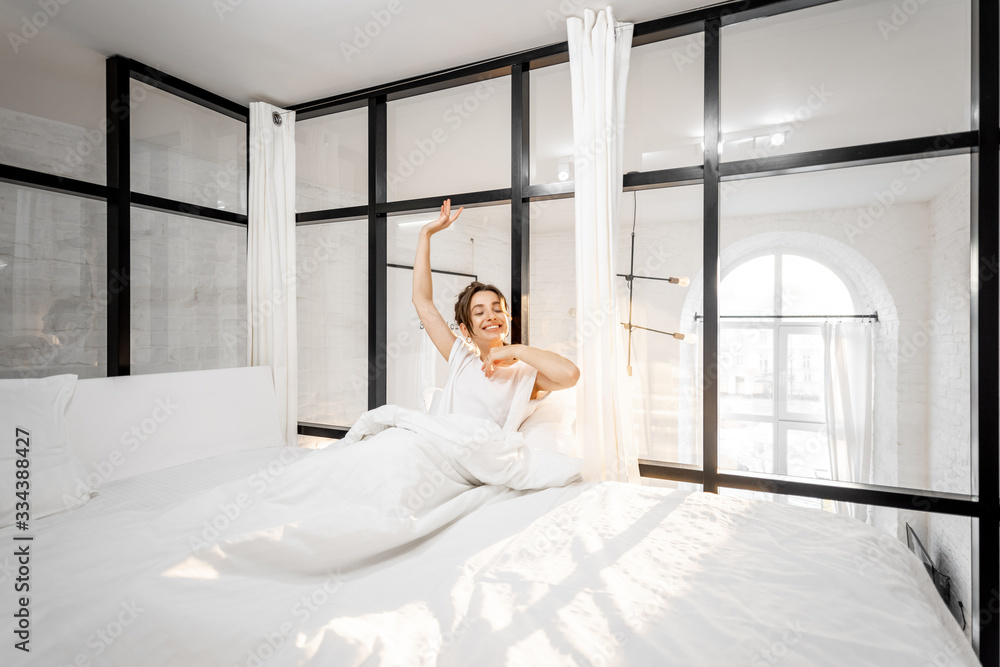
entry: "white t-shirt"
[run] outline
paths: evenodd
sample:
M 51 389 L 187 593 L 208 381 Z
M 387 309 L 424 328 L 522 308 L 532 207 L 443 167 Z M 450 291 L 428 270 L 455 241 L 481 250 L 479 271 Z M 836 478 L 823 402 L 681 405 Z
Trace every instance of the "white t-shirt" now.
M 496 368 L 492 377 L 487 378 L 482 370 L 482 361 L 473 347 L 457 336 L 449 355 L 449 372 L 444 388 L 435 398 L 429 414 L 465 414 L 492 420 L 506 431 L 515 431 L 526 416 L 537 373 L 535 368 L 519 360 L 511 366 Z

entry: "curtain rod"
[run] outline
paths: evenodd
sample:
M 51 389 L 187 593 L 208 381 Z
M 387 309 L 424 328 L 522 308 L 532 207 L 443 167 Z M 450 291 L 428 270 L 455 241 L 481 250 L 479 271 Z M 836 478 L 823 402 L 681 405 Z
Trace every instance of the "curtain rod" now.
M 870 314 L 832 315 L 720 315 L 718 319 L 745 319 L 749 320 L 760 319 L 794 319 L 813 318 L 836 319 L 871 319 L 878 323 L 879 319 L 877 312 Z M 704 316 L 696 313 L 694 317 L 696 321 L 704 319 Z

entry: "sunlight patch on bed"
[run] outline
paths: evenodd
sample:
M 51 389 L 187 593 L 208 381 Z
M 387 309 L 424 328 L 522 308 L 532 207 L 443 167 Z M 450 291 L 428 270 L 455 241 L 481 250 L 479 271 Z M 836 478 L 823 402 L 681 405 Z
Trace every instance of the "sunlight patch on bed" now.
M 538 629 L 520 641 L 510 646 L 506 651 L 504 664 L 513 665 L 530 665 L 532 664 L 553 666 L 574 664 L 555 647 L 544 629 Z
M 638 633 L 687 598 L 699 573 L 703 571 L 705 559 L 733 537 L 737 525 L 729 518 L 703 504 L 699 496 L 692 496 L 659 522 L 657 530 L 646 533 L 599 573 L 614 609 L 610 610 L 616 617 L 623 618 L 631 631 Z
M 380 657 L 380 664 L 414 664 L 414 656 L 424 656 L 437 653 L 441 647 L 441 630 L 439 622 L 433 611 L 426 602 L 418 601 L 406 604 L 394 610 L 349 617 L 334 618 L 324 625 L 311 638 L 297 637 L 296 645 L 307 650 L 310 656 L 319 648 L 324 634 L 328 631 L 371 648 Z M 384 643 L 384 637 L 392 637 L 392 642 Z
M 162 576 L 172 578 L 196 579 L 205 580 L 214 580 L 219 578 L 219 574 L 217 570 L 207 562 L 194 556 L 192 556 L 163 572 Z

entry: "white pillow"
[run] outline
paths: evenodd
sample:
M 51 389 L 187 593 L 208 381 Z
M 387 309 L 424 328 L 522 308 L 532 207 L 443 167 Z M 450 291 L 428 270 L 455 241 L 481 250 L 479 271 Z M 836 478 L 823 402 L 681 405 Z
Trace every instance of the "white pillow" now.
M 524 435 L 527 446 L 553 452 L 572 457 L 579 457 L 578 445 L 575 433 L 576 401 L 576 388 L 571 388 L 548 393 L 544 396 L 529 403 L 529 409 L 534 409 L 517 429 Z
M 6 496 L 0 502 L 0 529 L 25 519 L 25 497 L 27 504 L 27 530 L 31 530 L 34 520 L 65 510 L 77 508 L 89 500 L 91 492 L 83 465 L 74 455 L 68 436 L 66 409 L 75 389 L 77 375 L 61 375 L 38 379 L 0 380 L 0 488 Z M 25 460 L 29 463 L 18 465 L 18 460 Z

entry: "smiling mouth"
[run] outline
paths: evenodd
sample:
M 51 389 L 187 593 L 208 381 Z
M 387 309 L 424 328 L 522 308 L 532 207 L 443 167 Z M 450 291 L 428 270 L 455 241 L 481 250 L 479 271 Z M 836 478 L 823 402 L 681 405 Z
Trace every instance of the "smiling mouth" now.
M 489 331 L 498 330 L 500 327 L 500 325 L 493 325 L 491 326 L 485 327 L 484 326 L 483 331 Z

